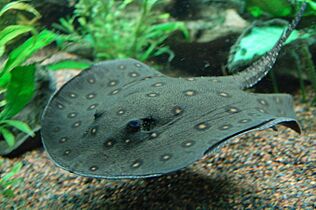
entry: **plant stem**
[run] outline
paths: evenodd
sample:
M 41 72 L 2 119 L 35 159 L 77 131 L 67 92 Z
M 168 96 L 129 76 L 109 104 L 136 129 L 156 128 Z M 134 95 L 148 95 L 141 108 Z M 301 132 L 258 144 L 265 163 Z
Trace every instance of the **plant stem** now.
M 134 35 L 134 39 L 131 48 L 132 54 L 134 57 L 137 53 L 137 46 L 138 38 L 141 34 L 141 29 L 143 24 L 145 24 L 144 21 L 145 21 L 145 17 L 147 17 L 148 4 L 148 0 L 144 0 L 142 7 L 142 10 L 141 15 L 138 22 L 136 26 L 136 29 Z
M 300 90 L 302 97 L 301 101 L 302 100 L 304 103 L 306 100 L 306 92 L 304 82 L 304 80 L 302 76 L 302 64 L 300 59 L 296 52 L 293 50 L 292 49 L 291 53 L 295 60 L 296 67 L 298 79 L 299 79 Z
M 269 72 L 271 78 L 273 87 L 273 91 L 276 93 L 277 93 L 281 92 L 279 90 L 279 86 L 278 86 L 276 77 L 274 72 L 272 71 Z

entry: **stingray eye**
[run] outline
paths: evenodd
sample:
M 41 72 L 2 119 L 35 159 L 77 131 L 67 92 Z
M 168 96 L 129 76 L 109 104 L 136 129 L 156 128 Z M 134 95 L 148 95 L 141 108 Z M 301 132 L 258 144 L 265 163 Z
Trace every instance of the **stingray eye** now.
M 135 119 L 137 120 L 132 120 L 128 122 L 127 127 L 129 131 L 134 132 L 139 131 L 141 127 L 141 120 Z

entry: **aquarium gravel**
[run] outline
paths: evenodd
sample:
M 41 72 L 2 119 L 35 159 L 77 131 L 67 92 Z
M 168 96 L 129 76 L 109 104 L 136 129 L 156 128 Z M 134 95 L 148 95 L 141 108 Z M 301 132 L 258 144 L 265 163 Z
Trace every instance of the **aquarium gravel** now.
M 296 94 L 295 99 L 295 110 L 302 125 L 303 134 L 299 135 L 289 129 L 278 126 L 279 132 L 268 130 L 248 134 L 242 138 L 238 138 L 221 148 L 218 152 L 211 154 L 184 170 L 156 178 L 133 180 L 111 181 L 103 179 L 94 179 L 77 176 L 58 168 L 48 158 L 47 153 L 41 149 L 29 152 L 16 159 L 4 159 L 3 169 L 7 170 L 16 162 L 22 161 L 24 167 L 15 177 L 21 177 L 25 180 L 14 190 L 16 195 L 12 200 L 1 198 L 0 209 L 113 209 L 305 209 L 309 210 L 316 209 L 316 108 L 307 103 L 299 102 L 300 95 Z M 313 96 L 311 88 L 309 98 Z

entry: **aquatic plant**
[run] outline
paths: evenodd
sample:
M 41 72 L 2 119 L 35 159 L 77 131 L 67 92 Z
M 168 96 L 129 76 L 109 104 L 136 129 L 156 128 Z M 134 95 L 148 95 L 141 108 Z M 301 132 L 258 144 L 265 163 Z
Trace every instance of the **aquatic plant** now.
M 40 49 L 51 43 L 55 38 L 54 34 L 45 30 L 39 33 L 38 34 L 34 26 L 30 25 L 9 25 L 0 32 L 0 56 L 3 56 L 5 52 L 5 47 L 13 40 L 24 34 L 31 32 L 33 35 L 21 45 L 10 52 L 0 68 L 0 83 L 1 93 L 5 95 L 1 101 L 0 124 L 0 132 L 9 146 L 12 147 L 15 143 L 15 137 L 12 132 L 7 128 L 13 127 L 22 131 L 30 135 L 34 135 L 30 127 L 24 122 L 10 119 L 23 109 L 28 102 L 32 99 L 35 89 L 35 64 L 23 65 L 25 61 Z M 31 6 L 20 2 L 11 2 L 3 7 L 0 13 L 0 17 L 4 15 L 4 13 L 12 9 L 24 9 L 28 11 L 32 11 L 36 16 L 37 14 L 34 10 L 30 10 Z
M 16 138 L 14 130 L 18 130 L 25 133 L 30 136 L 34 135 L 33 129 L 27 123 L 20 120 L 13 119 L 16 115 L 22 111 L 25 107 L 34 97 L 36 89 L 36 63 L 25 63 L 28 59 L 41 49 L 55 41 L 58 35 L 46 29 L 39 31 L 34 25 L 40 16 L 38 12 L 30 5 L 23 2 L 18 1 L 16 2 L 12 2 L 4 6 L 0 11 L 0 17 L 11 10 L 22 10 L 32 13 L 35 17 L 30 20 L 23 18 L 23 24 L 19 24 L 9 25 L 0 31 L 0 56 L 4 61 L 0 67 L 0 92 L 2 96 L 0 103 L 0 133 L 7 144 L 0 140 L 0 154 L 7 153 L 14 149 Z M 24 40 L 26 34 L 30 37 L 12 50 L 7 50 L 6 47 L 23 36 Z M 73 64 L 69 64 L 63 67 L 71 68 Z M 29 116 L 24 116 L 25 120 L 31 120 Z
M 255 17 L 259 17 L 264 15 L 268 15 L 276 17 L 285 17 L 293 15 L 295 12 L 295 8 L 292 6 L 303 2 L 306 2 L 308 6 L 304 15 L 315 15 L 316 13 L 316 3 L 312 0 L 290 0 L 292 1 L 286 0 L 246 0 L 246 8 L 249 13 L 253 16 Z
M 182 22 L 170 21 L 168 13 L 158 14 L 154 11 L 153 7 L 158 4 L 158 0 L 141 0 L 143 1 L 129 0 L 118 1 L 112 0 L 105 1 L 93 0 L 80 0 L 75 6 L 74 16 L 68 19 L 61 19 L 59 25 L 55 24 L 55 27 L 69 35 L 60 40 L 61 46 L 66 46 L 70 42 L 88 46 L 93 48 L 94 57 L 99 60 L 104 59 L 110 59 L 132 57 L 144 61 L 151 57 L 166 53 L 172 58 L 172 53 L 168 46 L 162 44 L 174 31 L 180 30 L 187 39 L 189 35 L 188 31 Z M 75 23 L 79 25 L 77 28 Z
M 18 185 L 22 180 L 22 178 L 14 178 L 14 174 L 15 176 L 19 172 L 22 167 L 22 163 L 19 162 L 14 164 L 9 172 L 5 174 L 6 173 L 1 172 L 0 175 L 0 195 L 1 195 L 8 198 L 13 198 L 14 196 L 14 194 L 13 189 L 17 187 Z M 3 160 L 0 160 L 0 168 L 3 168 L 1 167 L 3 164 Z

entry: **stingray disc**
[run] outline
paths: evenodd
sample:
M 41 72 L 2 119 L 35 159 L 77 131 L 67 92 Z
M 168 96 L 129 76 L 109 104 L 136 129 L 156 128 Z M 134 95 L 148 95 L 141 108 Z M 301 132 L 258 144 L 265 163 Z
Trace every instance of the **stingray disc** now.
M 234 137 L 253 130 L 265 129 L 279 123 L 283 123 L 298 131 L 299 130 L 292 107 L 292 98 L 285 94 L 251 94 L 239 89 L 237 82 L 224 77 L 180 78 L 173 78 L 165 76 L 142 63 L 132 59 L 103 62 L 95 65 L 75 77 L 63 86 L 51 99 L 45 111 L 42 121 L 42 137 L 45 148 L 54 162 L 61 167 L 71 172 L 85 176 L 113 179 L 118 178 L 134 178 L 156 176 L 177 170 L 187 166 L 199 159 L 208 151 Z

